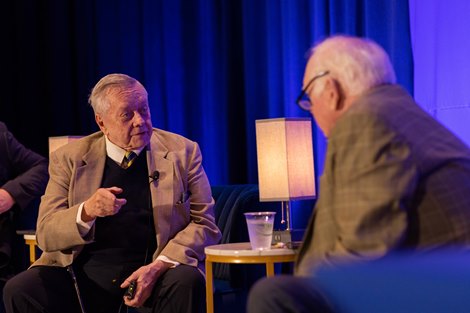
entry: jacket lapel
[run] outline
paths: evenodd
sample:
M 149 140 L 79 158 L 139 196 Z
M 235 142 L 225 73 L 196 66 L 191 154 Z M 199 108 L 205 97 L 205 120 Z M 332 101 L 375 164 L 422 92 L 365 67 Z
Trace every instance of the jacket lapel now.
M 157 245 L 158 243 L 157 254 L 161 251 L 168 240 L 170 229 L 169 229 L 173 205 L 174 193 L 173 183 L 174 175 L 173 162 L 167 159 L 168 151 L 167 147 L 162 144 L 154 133 L 152 137 L 151 136 L 150 148 L 147 152 L 147 160 L 149 172 L 153 174 L 154 170 L 159 172 L 159 179 L 150 183 L 150 187 L 154 220 L 157 231 Z

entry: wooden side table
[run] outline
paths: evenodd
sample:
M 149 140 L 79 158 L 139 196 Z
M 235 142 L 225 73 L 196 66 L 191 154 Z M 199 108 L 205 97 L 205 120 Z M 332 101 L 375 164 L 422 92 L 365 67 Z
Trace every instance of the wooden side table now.
M 30 264 L 34 263 L 36 260 L 36 251 L 37 243 L 36 239 L 35 230 L 20 230 L 16 232 L 18 235 L 22 235 L 25 241 L 25 244 L 28 245 L 29 249 L 30 259 Z
M 25 234 L 23 235 L 25 242 L 25 244 L 29 246 L 30 258 L 30 264 L 34 263 L 36 260 L 36 246 L 37 248 L 36 235 L 34 234 Z
M 249 242 L 242 243 L 236 243 L 222 244 L 209 246 L 205 248 L 206 260 L 205 259 L 206 271 L 206 297 L 207 313 L 214 313 L 213 300 L 213 272 L 212 263 L 254 264 L 266 264 L 266 275 L 269 277 L 274 275 L 274 263 L 293 262 L 295 261 L 295 250 L 286 248 L 275 248 L 268 250 L 252 250 Z

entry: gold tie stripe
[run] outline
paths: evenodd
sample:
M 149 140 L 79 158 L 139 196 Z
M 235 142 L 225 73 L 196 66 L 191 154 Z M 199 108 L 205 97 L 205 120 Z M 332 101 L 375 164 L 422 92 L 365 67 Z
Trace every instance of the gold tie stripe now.
M 122 162 L 121 163 L 121 167 L 125 169 L 126 169 L 130 167 L 137 156 L 137 154 L 132 151 L 127 151 L 124 157 Z

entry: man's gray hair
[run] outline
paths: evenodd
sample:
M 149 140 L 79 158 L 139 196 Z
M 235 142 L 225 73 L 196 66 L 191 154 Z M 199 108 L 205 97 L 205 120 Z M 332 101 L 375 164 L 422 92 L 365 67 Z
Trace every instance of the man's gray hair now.
M 373 41 L 368 39 L 355 37 L 343 36 L 338 35 L 326 39 L 312 48 L 311 52 L 314 65 L 318 72 L 328 70 L 331 76 L 337 79 L 340 83 L 346 95 L 351 96 L 359 95 L 373 87 L 378 85 L 397 82 L 394 70 L 390 60 L 383 48 Z
M 88 101 L 92 107 L 95 113 L 101 114 L 107 111 L 110 104 L 108 100 L 108 96 L 112 93 L 123 91 L 133 88 L 136 84 L 141 85 L 139 81 L 127 75 L 123 74 L 109 74 L 100 79 L 98 83 L 94 87 L 91 92 Z

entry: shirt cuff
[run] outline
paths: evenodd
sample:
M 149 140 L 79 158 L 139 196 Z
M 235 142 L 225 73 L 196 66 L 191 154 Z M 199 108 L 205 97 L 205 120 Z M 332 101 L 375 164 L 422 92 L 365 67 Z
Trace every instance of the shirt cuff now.
M 76 216 L 76 221 L 78 229 L 79 232 L 82 237 L 86 236 L 94 224 L 95 220 L 95 219 L 89 222 L 84 222 L 81 218 L 81 214 L 84 206 L 84 202 L 82 203 L 81 203 L 78 209 L 77 218 Z
M 172 260 L 169 258 L 163 255 L 159 255 L 157 258 L 157 260 L 160 260 L 167 263 L 171 263 L 173 265 L 169 268 L 174 268 L 180 265 L 180 263 L 176 261 Z

